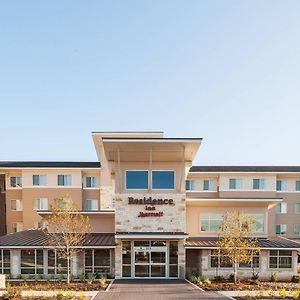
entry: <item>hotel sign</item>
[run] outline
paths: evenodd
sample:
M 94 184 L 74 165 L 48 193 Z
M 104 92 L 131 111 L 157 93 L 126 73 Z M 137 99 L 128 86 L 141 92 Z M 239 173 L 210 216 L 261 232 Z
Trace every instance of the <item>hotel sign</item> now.
M 158 199 L 150 197 L 146 198 L 146 197 L 139 199 L 132 197 L 128 197 L 128 204 L 131 205 L 145 205 L 145 211 L 140 211 L 138 217 L 144 218 L 145 217 L 162 217 L 164 212 L 160 211 L 156 211 L 156 206 L 170 205 L 174 205 L 174 200 L 172 199 Z

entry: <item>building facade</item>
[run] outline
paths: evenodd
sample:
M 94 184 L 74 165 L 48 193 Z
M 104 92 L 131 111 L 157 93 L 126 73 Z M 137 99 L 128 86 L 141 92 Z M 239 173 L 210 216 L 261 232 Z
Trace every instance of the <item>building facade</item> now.
M 232 273 L 232 266 L 218 256 L 216 244 L 221 223 L 226 212 L 236 210 L 255 218 L 255 230 L 252 235 L 257 237 L 261 253 L 253 258 L 251 264 L 239 264 L 239 276 L 249 277 L 254 269 L 261 277 L 269 278 L 272 272 L 277 272 L 280 278 L 288 279 L 297 272 L 300 231 L 300 167 L 237 167 L 232 166 L 220 167 L 191 166 L 202 142 L 201 138 L 165 138 L 162 132 L 93 132 L 92 135 L 99 161 L 95 162 L 0 162 L 0 214 L 2 222 L 0 228 L 0 272 L 16 277 L 25 276 L 63 276 L 66 272 L 66 262 L 59 257 L 56 250 L 48 246 L 45 216 L 49 215 L 49 208 L 56 198 L 65 197 L 75 202 L 81 213 L 89 217 L 92 228 L 92 234 L 87 235 L 81 250 L 72 260 L 72 274 L 76 277 L 91 274 L 108 274 L 116 278 L 184 278 L 187 273 L 195 273 L 213 277 L 217 275 L 228 275 Z

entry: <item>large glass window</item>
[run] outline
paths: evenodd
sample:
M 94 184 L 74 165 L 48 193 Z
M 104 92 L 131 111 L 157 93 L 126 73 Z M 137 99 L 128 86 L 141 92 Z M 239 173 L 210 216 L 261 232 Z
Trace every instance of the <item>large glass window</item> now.
M 295 184 L 295 189 L 296 191 L 300 191 L 300 180 L 297 180 Z
M 292 268 L 292 251 L 288 250 L 270 250 L 269 253 L 269 267 L 272 268 Z
M 223 220 L 223 214 L 219 213 L 203 213 L 201 214 L 200 215 L 200 230 L 203 231 L 210 232 L 214 232 L 221 231 L 221 228 Z
M 33 185 L 36 186 L 46 186 L 47 184 L 47 176 L 45 175 L 33 175 Z
M 173 277 L 177 278 L 178 276 L 178 242 L 176 241 L 170 241 L 169 244 L 169 277 Z
M 11 177 L 10 178 L 10 186 L 13 187 L 22 187 L 22 177 L 20 176 L 13 176 Z
M 85 272 L 86 274 L 90 273 L 95 274 L 109 274 L 110 272 L 110 250 L 108 249 L 92 249 L 90 250 L 86 250 L 85 253 Z
M 131 171 L 126 171 L 126 189 L 148 189 L 148 171 L 137 171 L 129 170 Z
M 95 176 L 87 176 L 86 179 L 86 187 L 89 188 L 95 188 L 97 185 L 97 177 Z
M 10 250 L 0 250 L 0 273 L 3 274 L 10 274 Z
M 242 189 L 243 187 L 243 183 L 242 179 L 236 178 L 230 178 L 229 181 L 229 189 Z
M 265 189 L 266 187 L 266 179 L 262 178 L 258 179 L 253 179 L 253 189 L 257 190 L 258 189 Z
M 239 263 L 239 268 L 259 268 L 259 254 L 257 254 L 253 255 L 253 253 L 249 253 L 249 256 L 252 256 L 252 259 L 250 263 Z
M 35 211 L 36 210 L 48 210 L 48 198 L 40 198 L 38 199 L 34 199 L 33 206 Z
M 264 231 L 264 214 L 248 214 L 246 215 L 253 219 L 254 223 L 252 227 L 252 232 L 255 233 L 263 233 Z
M 285 235 L 287 231 L 287 225 L 285 224 L 277 224 L 276 227 L 276 234 L 281 235 Z
M 72 184 L 72 175 L 58 175 L 58 186 L 71 186 Z
M 284 214 L 287 213 L 287 203 L 285 202 L 280 202 L 282 203 L 278 203 L 276 206 L 276 213 L 280 214 Z
M 218 250 L 216 248 L 215 250 L 211 250 L 210 263 L 211 268 L 219 268 L 217 267 L 224 268 L 230 268 L 232 267 L 232 263 L 231 263 L 229 258 L 227 256 L 221 255 L 220 255 Z
M 35 250 L 31 249 L 29 250 L 21 250 L 21 274 L 36 274 Z
M 123 241 L 122 244 L 122 276 L 125 277 L 131 277 L 131 241 Z
M 195 180 L 186 180 L 186 189 L 187 191 L 191 191 L 196 190 L 196 184 Z
M 287 181 L 281 180 L 277 180 L 276 185 L 276 190 L 279 191 L 286 191 L 287 189 Z
M 152 188 L 155 189 L 174 189 L 175 185 L 175 173 L 174 171 L 170 171 L 162 170 L 164 171 L 159 170 L 161 171 L 152 171 Z

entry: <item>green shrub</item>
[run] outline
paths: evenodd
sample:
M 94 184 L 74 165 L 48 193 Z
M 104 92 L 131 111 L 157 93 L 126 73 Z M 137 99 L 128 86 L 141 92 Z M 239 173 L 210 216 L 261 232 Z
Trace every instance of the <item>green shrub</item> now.
M 19 299 L 21 296 L 21 291 L 17 289 L 11 289 L 7 290 L 7 292 L 3 294 L 3 299 L 8 300 Z
M 222 275 L 218 275 L 214 277 L 214 280 L 218 282 L 222 282 L 225 281 L 225 277 Z
M 58 292 L 56 295 L 56 299 L 63 299 L 64 297 L 64 296 L 63 292 Z
M 101 275 L 99 279 L 100 286 L 103 288 L 105 288 L 107 280 L 107 277 L 105 275 Z
M 293 275 L 291 281 L 291 282 L 296 283 L 300 283 L 300 275 Z
M 271 279 L 270 277 L 271 282 L 278 282 L 278 274 L 279 273 L 275 272 L 271 274 Z
M 74 295 L 72 291 L 67 291 L 65 294 L 66 298 L 69 299 L 73 299 Z
M 279 294 L 282 299 L 288 298 L 287 297 L 288 295 L 286 290 L 283 288 L 279 290 Z

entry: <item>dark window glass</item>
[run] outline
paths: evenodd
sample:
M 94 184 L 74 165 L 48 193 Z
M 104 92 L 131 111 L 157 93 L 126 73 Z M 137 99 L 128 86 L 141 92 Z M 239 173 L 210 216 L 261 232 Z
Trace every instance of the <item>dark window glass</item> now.
M 35 274 L 35 250 L 21 250 L 21 274 Z
M 87 267 L 91 267 L 93 263 L 92 260 L 93 253 L 92 250 L 85 250 L 85 266 Z
M 172 277 L 178 277 L 178 242 L 176 241 L 170 241 L 169 244 L 169 276 Z
M 48 274 L 54 274 L 55 272 L 55 251 L 53 250 L 48 250 Z
M 94 266 L 110 266 L 110 250 L 94 250 Z
M 174 171 L 152 171 L 152 188 L 155 189 L 174 189 L 174 184 L 175 180 L 174 175 Z
M 148 171 L 126 171 L 126 189 L 148 189 Z

